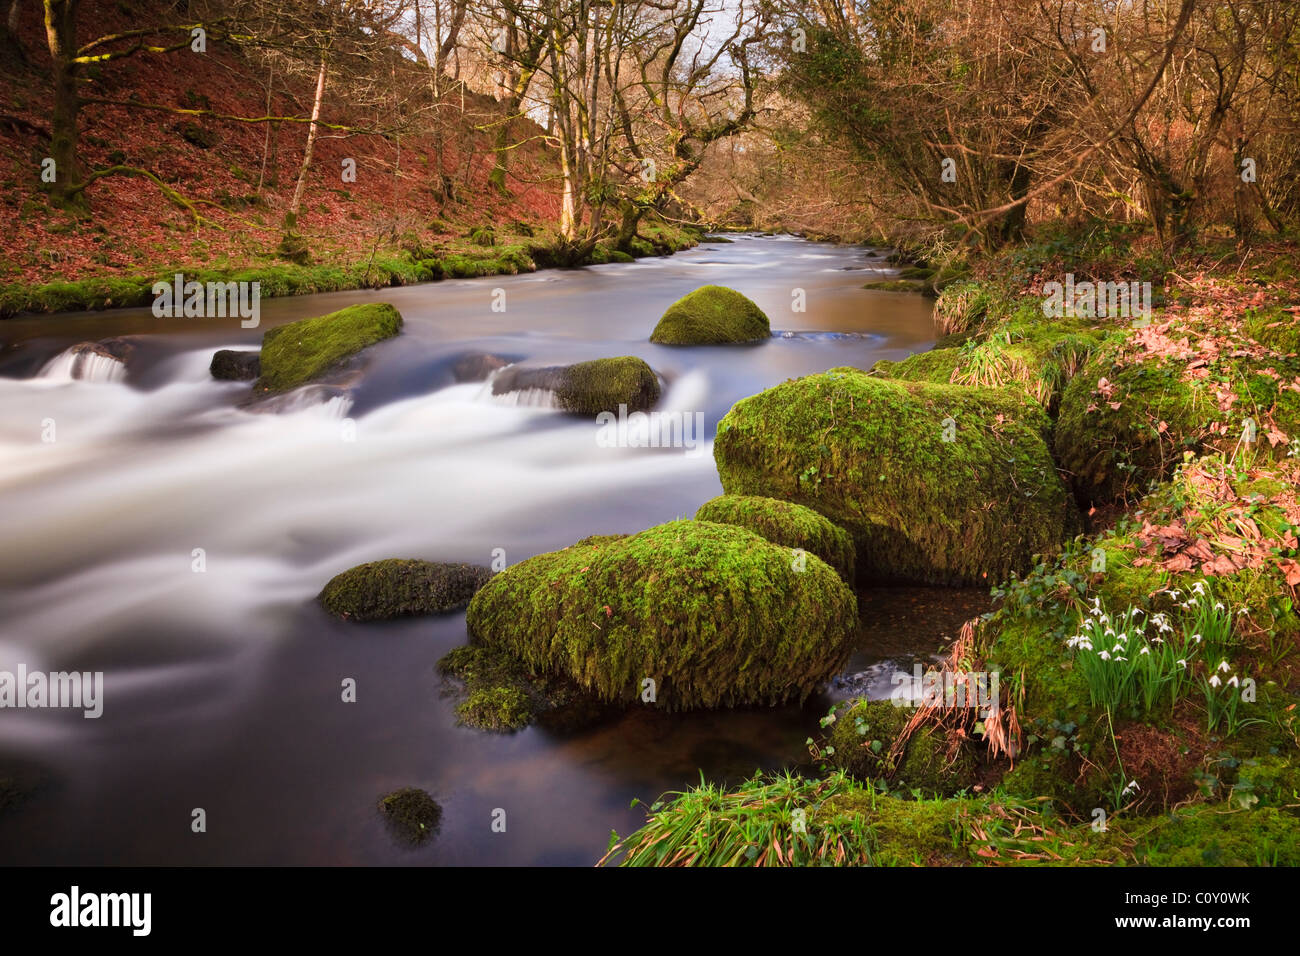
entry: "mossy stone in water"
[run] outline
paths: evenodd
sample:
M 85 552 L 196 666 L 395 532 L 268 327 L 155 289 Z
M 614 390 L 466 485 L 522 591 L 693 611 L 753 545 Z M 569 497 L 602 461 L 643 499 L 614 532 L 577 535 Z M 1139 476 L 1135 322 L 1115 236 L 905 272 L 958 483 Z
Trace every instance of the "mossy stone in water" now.
M 422 844 L 435 834 L 440 824 L 442 813 L 440 805 L 424 790 L 412 786 L 392 792 L 379 801 L 379 810 L 393 834 L 403 841 L 413 845 Z
M 886 781 L 892 788 L 919 789 L 928 794 L 951 795 L 974 784 L 974 759 L 964 748 L 957 748 L 950 758 L 944 731 L 932 725 L 922 725 L 912 733 L 896 763 L 889 760 L 891 748 L 915 712 L 910 707 L 898 706 L 888 700 L 877 701 L 859 700 L 839 712 L 828 739 L 835 751 L 831 758 L 833 764 L 857 779 Z
M 322 316 L 302 320 L 268 330 L 264 335 L 261 356 L 261 375 L 254 387 L 261 391 L 285 391 L 315 380 L 365 348 L 399 333 L 403 320 L 397 309 L 385 302 L 350 307 Z
M 791 502 L 759 496 L 722 495 L 708 501 L 697 510 L 694 519 L 746 527 L 772 542 L 793 549 L 801 549 L 817 556 L 836 570 L 845 581 L 852 582 L 854 571 L 854 548 L 852 539 L 848 532 L 814 510 Z
M 770 324 L 767 316 L 755 303 L 740 293 L 725 287 L 708 285 L 689 293 L 668 308 L 651 335 L 650 341 L 658 344 L 697 345 L 739 343 L 759 341 L 770 337 Z
M 506 368 L 493 381 L 493 393 L 497 395 L 528 388 L 538 388 L 553 391 L 560 408 L 576 414 L 597 415 L 603 412 L 618 412 L 620 405 L 626 405 L 629 412 L 649 410 L 660 398 L 660 387 L 656 373 L 641 359 L 631 355 L 580 362 L 572 365 L 540 368 Z
M 540 674 L 520 661 L 497 649 L 468 644 L 454 649 L 438 661 L 437 668 L 440 673 L 463 681 L 466 695 L 456 708 L 460 724 L 483 730 L 498 732 L 510 732 L 536 722 L 551 730 L 564 731 L 586 726 L 600 717 L 608 708 L 579 690 L 573 682 L 558 676 Z
M 329 613 L 344 620 L 359 621 L 384 620 L 403 616 L 438 613 L 464 607 L 478 589 L 492 577 L 492 572 L 485 567 L 467 564 L 430 562 L 412 559 L 389 559 L 363 564 L 336 575 L 320 593 L 319 599 Z
M 1045 440 L 1051 423 L 1041 407 L 1019 390 L 904 382 L 872 377 L 855 369 L 838 369 L 785 383 L 738 402 L 719 424 L 714 449 L 723 489 L 728 494 L 769 496 L 809 506 L 854 535 L 859 576 L 875 580 L 945 584 L 990 585 L 1032 565 L 1034 556 L 1054 552 L 1079 526 L 1078 512 L 1054 466 Z
M 497 575 L 472 599 L 466 618 L 472 642 L 501 650 L 540 672 L 563 675 L 603 701 L 637 702 L 654 680 L 655 705 L 674 710 L 803 700 L 839 670 L 848 656 L 856 623 L 856 598 L 831 567 L 809 554 L 803 572 L 793 569 L 789 551 L 741 527 L 689 520 L 670 522 L 624 538 L 592 538 L 560 551 L 534 556 Z

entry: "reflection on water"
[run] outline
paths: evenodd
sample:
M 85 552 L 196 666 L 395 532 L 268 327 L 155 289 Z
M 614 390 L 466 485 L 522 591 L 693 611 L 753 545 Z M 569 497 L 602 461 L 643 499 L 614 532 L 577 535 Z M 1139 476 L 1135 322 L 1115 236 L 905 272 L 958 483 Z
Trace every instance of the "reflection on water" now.
M 237 320 L 155 319 L 148 309 L 16 320 L 0 324 L 0 480 L 8 545 L 0 554 L 0 669 L 104 671 L 104 717 L 46 711 L 0 711 L 0 759 L 42 767 L 40 789 L 0 815 L 0 861 L 67 863 L 592 863 L 613 827 L 625 833 L 644 817 L 629 802 L 710 778 L 731 778 L 804 760 L 803 742 L 842 687 L 795 708 L 678 715 L 637 708 L 583 733 L 561 736 L 536 728 L 503 737 L 460 728 L 433 662 L 465 639 L 463 615 L 360 626 L 331 621 L 311 600 L 332 574 L 363 561 L 396 556 L 485 563 L 498 547 L 512 563 L 594 533 L 629 532 L 685 515 L 720 491 L 710 449 L 600 448 L 596 424 L 537 405 L 500 403 L 482 383 L 458 381 L 456 369 L 481 354 L 542 366 L 626 353 L 643 357 L 667 382 L 659 410 L 703 413 L 706 436 L 735 401 L 787 378 L 909 354 L 933 339 L 929 304 L 920 298 L 863 291 L 872 261 L 863 251 L 780 238 L 753 238 L 632 264 L 265 301 L 260 330 L 242 331 Z M 214 349 L 256 347 L 264 328 L 359 301 L 392 301 L 407 319 L 404 334 L 371 350 L 362 377 L 339 390 L 296 395 L 271 412 L 247 407 L 248 384 L 212 381 L 206 367 Z M 674 349 L 646 340 L 667 304 L 706 282 L 737 287 L 769 312 L 776 335 L 755 347 Z M 972 597 L 943 591 L 925 612 L 891 625 L 908 601 L 864 595 L 864 648 L 849 674 L 936 653 Z M 439 838 L 415 851 L 395 845 L 374 810 L 380 795 L 401 786 L 423 786 L 445 807 Z M 125 334 L 133 337 L 125 381 L 35 377 L 71 345 Z M 207 813 L 208 833 L 190 832 L 191 811 Z M 356 703 L 340 700 L 345 678 L 356 680 Z M 506 833 L 490 828 L 495 809 L 506 810 Z M 507 312 L 490 309 L 497 287 L 506 291 Z M 793 312 L 800 289 L 808 311 Z

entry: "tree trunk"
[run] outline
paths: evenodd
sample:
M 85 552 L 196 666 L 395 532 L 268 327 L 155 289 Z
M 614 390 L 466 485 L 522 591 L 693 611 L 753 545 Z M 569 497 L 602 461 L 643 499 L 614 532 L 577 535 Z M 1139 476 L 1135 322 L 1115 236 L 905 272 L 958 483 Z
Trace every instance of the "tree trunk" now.
M 55 163 L 54 195 L 62 202 L 84 203 L 84 193 L 71 194 L 71 190 L 79 182 L 80 174 L 77 163 L 79 100 L 76 83 L 76 45 L 75 22 L 77 0 L 44 0 L 44 17 L 47 40 L 51 56 L 52 83 L 54 96 L 51 124 L 51 156 Z
M 293 231 L 296 227 L 316 140 L 327 75 L 327 59 L 322 50 L 311 116 L 303 160 L 288 213 L 285 219 L 285 231 Z

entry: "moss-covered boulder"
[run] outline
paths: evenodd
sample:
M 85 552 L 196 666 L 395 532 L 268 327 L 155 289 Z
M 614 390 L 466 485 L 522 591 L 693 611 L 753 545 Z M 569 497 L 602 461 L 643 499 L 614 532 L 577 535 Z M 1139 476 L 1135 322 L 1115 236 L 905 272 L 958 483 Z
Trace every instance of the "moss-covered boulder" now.
M 493 576 L 488 568 L 469 564 L 437 563 L 412 559 L 388 559 L 363 564 L 343 572 L 331 579 L 319 595 L 320 602 L 331 615 L 345 620 L 360 621 L 384 620 L 404 616 L 440 613 L 466 606 L 475 593 Z
M 820 558 L 836 570 L 845 581 L 852 582 L 854 573 L 854 549 L 852 537 L 843 529 L 812 509 L 786 501 L 758 496 L 722 495 L 707 502 L 697 510 L 694 519 L 749 528 L 771 542 L 793 549 L 801 549 Z
M 540 389 L 553 392 L 558 406 L 566 411 L 584 415 L 595 415 L 605 411 L 617 412 L 620 405 L 626 405 L 629 412 L 649 410 L 660 398 L 660 385 L 655 372 L 642 360 L 631 355 L 583 362 L 572 365 L 537 368 L 523 368 L 512 366 L 499 373 L 493 381 L 493 395 L 501 395 L 529 389 Z
M 681 345 L 702 345 L 752 342 L 767 339 L 771 335 L 769 319 L 756 304 L 740 293 L 725 287 L 708 285 L 691 292 L 669 307 L 651 334 L 650 341 L 658 344 Z
M 785 383 L 738 402 L 720 422 L 714 448 L 722 486 L 728 494 L 770 496 L 809 506 L 846 529 L 854 536 L 859 578 L 945 584 L 989 584 L 1028 567 L 1034 555 L 1052 552 L 1078 528 L 1079 515 L 1053 464 L 1045 438 L 1051 423 L 1040 406 L 1019 391 L 877 379 L 854 369 L 838 369 Z
M 563 675 L 604 701 L 635 702 L 654 683 L 655 705 L 674 710 L 803 700 L 839 670 L 848 656 L 856 623 L 856 598 L 833 569 L 813 555 L 793 562 L 790 551 L 740 527 L 687 520 L 671 522 L 630 536 L 586 539 L 564 550 L 535 556 L 500 573 L 475 596 L 466 617 L 472 643 L 499 649 L 541 672 Z
M 436 834 L 441 822 L 442 808 L 426 791 L 414 787 L 406 787 L 388 794 L 379 801 L 378 809 L 393 835 L 403 842 L 413 845 L 420 845 Z
M 886 782 L 893 789 L 919 789 L 928 794 L 949 795 L 968 788 L 975 782 L 975 762 L 969 751 L 958 742 L 950 748 L 946 733 L 932 725 L 922 725 L 913 732 L 904 745 L 901 756 L 891 758 L 891 749 L 915 711 L 887 700 L 876 701 L 857 700 L 839 709 L 827 740 L 834 752 L 829 757 L 831 763 L 857 779 Z
M 385 302 L 349 307 L 327 315 L 302 320 L 270 329 L 264 334 L 261 355 L 261 374 L 255 386 L 260 391 L 286 391 L 320 378 L 366 347 L 398 334 L 404 321 L 397 309 Z

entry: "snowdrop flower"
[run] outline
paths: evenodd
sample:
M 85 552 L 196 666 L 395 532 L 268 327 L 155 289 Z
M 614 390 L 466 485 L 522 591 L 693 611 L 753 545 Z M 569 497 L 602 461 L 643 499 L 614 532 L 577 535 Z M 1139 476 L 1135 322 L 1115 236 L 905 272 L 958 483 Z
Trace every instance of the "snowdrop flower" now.
M 1235 687 L 1239 684 L 1238 678 L 1235 674 L 1227 681 L 1227 685 Z
M 1123 791 L 1122 795 L 1127 796 L 1130 792 L 1141 789 L 1137 781 L 1132 779 Z
M 1187 663 L 1185 659 L 1180 659 L 1175 663 L 1179 666 L 1185 669 L 1187 667 Z
M 1202 636 L 1199 634 L 1194 634 L 1191 639 L 1195 642 L 1199 644 L 1202 640 Z
M 1116 662 L 1127 662 L 1127 658 L 1122 656 L 1118 656 L 1115 658 Z
M 1142 647 L 1139 653 L 1142 654 L 1148 654 L 1150 650 L 1146 647 Z
M 1217 611 L 1221 611 L 1225 610 L 1225 606 L 1220 602 L 1216 602 L 1213 608 Z
M 1157 635 L 1151 639 L 1153 643 L 1162 644 L 1165 642 L 1164 639 Z
M 1204 595 L 1204 581 L 1199 581 L 1194 583 L 1192 589 L 1192 593 L 1199 595 Z
M 1228 662 L 1225 660 L 1223 660 L 1218 667 L 1217 670 L 1225 673 L 1229 672 L 1230 668 Z
M 1237 612 L 1238 616 L 1243 615 L 1249 613 L 1249 607 L 1242 607 Z
M 1209 680 L 1210 686 L 1217 688 L 1221 683 L 1216 673 Z
M 1117 642 L 1111 649 L 1111 653 L 1121 653 L 1125 650 L 1124 646 Z
M 1100 658 L 1104 660 L 1110 660 L 1110 655 L 1107 651 L 1103 650 L 1099 653 Z

